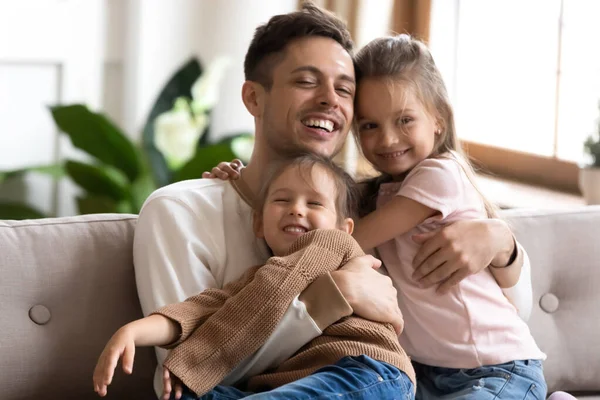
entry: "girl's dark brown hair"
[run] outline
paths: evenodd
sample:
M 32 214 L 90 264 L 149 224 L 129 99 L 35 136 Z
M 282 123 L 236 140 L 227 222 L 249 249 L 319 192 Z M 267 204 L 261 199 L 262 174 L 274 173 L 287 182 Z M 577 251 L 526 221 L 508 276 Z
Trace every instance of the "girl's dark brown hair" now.
M 323 168 L 333 180 L 335 184 L 336 193 L 330 195 L 335 196 L 336 211 L 338 223 L 342 222 L 347 218 L 356 218 L 357 214 L 358 196 L 356 184 L 353 178 L 340 167 L 329 159 L 316 154 L 303 152 L 286 155 L 283 159 L 273 162 L 269 167 L 255 203 L 255 211 L 261 218 L 263 210 L 269 191 L 270 186 L 281 174 L 290 168 L 298 168 L 302 177 L 309 186 L 313 184 L 311 175 L 315 166 L 319 166 Z

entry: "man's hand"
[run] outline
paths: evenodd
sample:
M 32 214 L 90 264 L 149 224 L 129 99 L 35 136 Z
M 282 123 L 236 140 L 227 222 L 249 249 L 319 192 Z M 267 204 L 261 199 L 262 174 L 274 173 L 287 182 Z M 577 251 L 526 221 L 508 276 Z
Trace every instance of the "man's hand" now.
M 514 246 L 513 236 L 508 226 L 504 221 L 493 219 L 483 220 L 466 220 L 453 223 L 439 230 L 412 236 L 415 242 L 422 245 L 413 261 L 414 270 L 413 277 L 425 287 L 439 285 L 437 291 L 444 294 L 452 287 L 468 276 L 478 273 L 492 263 L 496 265 L 506 265 Z
M 203 172 L 202 178 L 208 179 L 212 179 L 217 178 L 223 180 L 235 180 L 239 178 L 241 169 L 244 167 L 242 161 L 238 159 L 235 159 L 230 162 L 220 162 L 217 166 L 213 168 L 211 172 Z
M 105 347 L 99 358 L 93 374 L 94 390 L 103 398 L 107 393 L 107 387 L 111 384 L 118 361 L 122 357 L 122 365 L 123 371 L 127 374 L 132 374 L 135 352 L 135 343 L 133 335 L 129 330 L 124 327 L 118 330 L 111 338 Z
M 379 322 L 392 324 L 398 335 L 402 332 L 404 324 L 402 315 L 398 306 L 397 293 L 389 277 L 381 274 L 376 271 L 381 265 L 381 261 L 370 255 L 353 258 L 337 271 L 330 273 L 333 279 L 345 298 L 353 309 L 355 314 L 363 318 Z
M 171 397 L 171 391 L 175 388 L 175 400 L 179 400 L 182 396 L 183 391 L 181 382 L 178 378 L 171 374 L 171 372 L 165 367 L 163 367 L 163 400 L 169 400 Z

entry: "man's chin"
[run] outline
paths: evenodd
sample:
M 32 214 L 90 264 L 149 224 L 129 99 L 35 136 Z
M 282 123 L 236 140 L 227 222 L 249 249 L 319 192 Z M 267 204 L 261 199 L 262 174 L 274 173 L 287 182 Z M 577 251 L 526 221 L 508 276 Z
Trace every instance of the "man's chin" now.
M 333 150 L 331 144 L 326 144 L 322 143 L 308 144 L 303 146 L 303 150 L 326 158 L 332 158 L 338 152 Z
M 320 140 L 288 141 L 290 142 L 284 143 L 280 142 L 271 144 L 271 148 L 276 155 L 285 157 L 292 156 L 297 153 L 306 152 L 316 154 L 327 158 L 331 158 L 338 154 L 343 149 L 344 142 L 339 143 L 338 138 L 326 141 Z
M 332 158 L 338 154 L 342 150 L 344 146 L 344 141 L 340 142 L 337 140 L 331 140 L 327 141 L 307 141 L 301 145 L 303 150 L 309 152 L 314 153 L 327 158 Z

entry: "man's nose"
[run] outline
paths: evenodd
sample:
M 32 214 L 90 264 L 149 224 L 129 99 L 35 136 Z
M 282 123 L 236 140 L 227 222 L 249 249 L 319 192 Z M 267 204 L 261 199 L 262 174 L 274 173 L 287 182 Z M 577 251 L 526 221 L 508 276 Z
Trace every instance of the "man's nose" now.
M 333 83 L 326 83 L 321 86 L 318 99 L 321 106 L 332 107 L 337 107 L 339 104 L 339 97 L 337 92 Z

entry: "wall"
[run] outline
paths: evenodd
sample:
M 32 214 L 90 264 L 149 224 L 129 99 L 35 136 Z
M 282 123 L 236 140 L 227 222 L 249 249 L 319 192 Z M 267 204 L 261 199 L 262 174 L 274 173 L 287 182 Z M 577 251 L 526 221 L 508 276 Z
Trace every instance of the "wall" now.
M 178 67 L 193 55 L 198 56 L 204 66 L 221 54 L 233 61 L 222 85 L 219 103 L 213 113 L 213 133 L 218 136 L 232 132 L 253 131 L 253 122 L 242 103 L 240 93 L 243 77 L 243 59 L 256 25 L 266 22 L 272 15 L 293 11 L 298 4 L 295 0 L 21 0 L 0 2 L 0 73 L 0 171 L 32 165 L 53 163 L 68 158 L 86 157 L 71 147 L 66 138 L 58 133 L 50 117 L 47 106 L 52 104 L 82 102 L 97 110 L 104 110 L 133 140 L 139 140 L 141 128 L 160 88 Z M 26 202 L 46 213 L 59 216 L 76 214 L 74 199 L 78 190 L 68 181 L 57 183 L 48 178 L 34 175 L 0 186 L 0 198 Z

